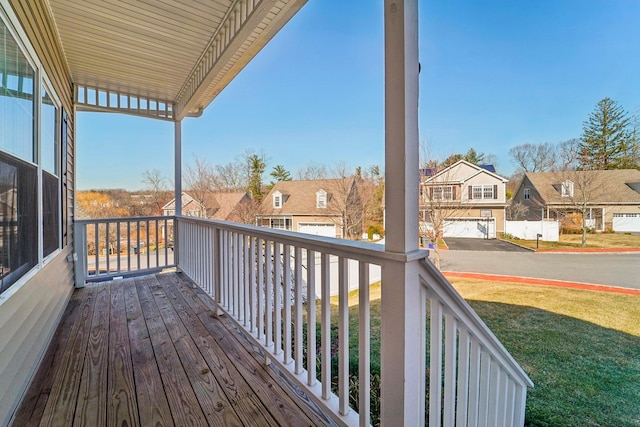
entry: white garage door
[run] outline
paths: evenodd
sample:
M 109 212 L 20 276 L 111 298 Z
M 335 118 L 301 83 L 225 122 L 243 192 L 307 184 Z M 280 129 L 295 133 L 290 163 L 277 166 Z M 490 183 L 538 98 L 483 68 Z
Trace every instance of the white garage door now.
M 640 232 L 640 213 L 619 213 L 613 215 L 613 230 L 617 232 Z
M 454 219 L 446 220 L 444 224 L 444 237 L 455 237 L 478 238 L 496 238 L 495 218 L 483 219 Z
M 298 223 L 298 231 L 304 233 L 316 235 L 321 236 L 332 237 L 336 237 L 336 228 L 335 224 L 315 223 Z

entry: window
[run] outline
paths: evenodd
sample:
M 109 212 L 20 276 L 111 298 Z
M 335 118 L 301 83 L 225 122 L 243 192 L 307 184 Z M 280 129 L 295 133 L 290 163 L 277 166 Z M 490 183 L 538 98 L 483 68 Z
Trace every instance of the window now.
M 36 265 L 38 258 L 37 221 L 37 167 L 0 152 L 0 293 L 6 289 L 31 268 Z
M 38 264 L 39 260 L 52 253 L 60 247 L 60 223 L 61 217 L 60 194 L 61 190 L 60 175 L 61 158 L 60 141 L 60 111 L 55 94 L 41 83 L 47 81 L 45 75 L 38 70 L 38 64 L 29 60 L 8 26 L 0 18 L 0 292 L 5 291 L 27 272 Z M 39 239 L 42 239 L 42 252 L 39 252 Z
M 484 200 L 491 199 L 496 200 L 498 197 L 497 185 L 474 185 L 469 187 L 469 199 L 477 200 L 486 199 Z
M 316 193 L 316 207 L 319 208 L 326 208 L 327 206 L 327 192 L 321 189 Z
M 569 180 L 565 180 L 561 185 L 561 196 L 564 197 L 573 197 L 574 193 L 574 186 L 573 182 Z
M 525 200 L 529 200 L 530 198 L 530 188 L 524 188 L 523 195 L 523 196 Z
M 432 200 L 455 200 L 455 191 L 453 186 L 436 186 L 431 188 L 431 194 Z
M 287 230 L 291 230 L 291 219 L 289 218 L 271 218 L 270 221 L 270 228 L 276 229 Z
M 483 194 L 482 187 L 483 186 L 473 186 L 472 199 L 482 199 Z
M 276 208 L 281 208 L 282 206 L 282 193 L 279 191 L 277 191 L 273 193 L 273 207 Z
M 492 216 L 492 210 L 490 209 L 484 209 L 480 210 L 480 216 L 484 218 L 491 218 Z

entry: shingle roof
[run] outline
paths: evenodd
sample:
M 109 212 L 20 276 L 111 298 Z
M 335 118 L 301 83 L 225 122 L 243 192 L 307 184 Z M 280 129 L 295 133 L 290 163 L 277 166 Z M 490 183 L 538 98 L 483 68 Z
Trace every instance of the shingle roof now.
M 526 173 L 525 175 L 546 203 L 563 203 L 567 200 L 561 196 L 560 186 L 563 181 L 569 180 L 574 182 L 574 187 L 581 182 L 587 183 L 592 190 L 592 199 L 588 202 L 601 204 L 614 203 L 640 203 L 640 171 L 633 169 L 622 169 L 618 170 L 586 171 L 574 171 L 562 173 L 550 172 Z M 629 184 L 634 184 L 635 190 Z
M 306 180 L 294 181 L 283 181 L 277 182 L 268 194 L 263 198 L 261 206 L 261 215 L 311 215 L 326 216 L 337 215 L 337 198 L 342 197 L 344 198 L 345 190 L 350 189 L 353 184 L 353 179 L 349 178 L 343 179 Z M 328 193 L 327 208 L 320 208 L 316 207 L 316 192 L 322 189 Z M 273 208 L 273 192 L 280 191 L 284 196 L 284 202 L 281 208 Z
M 215 198 L 219 207 L 210 219 L 222 220 L 225 221 L 233 220 L 233 214 L 238 205 L 246 198 L 248 203 L 248 196 L 246 192 L 229 192 L 225 193 L 215 193 Z

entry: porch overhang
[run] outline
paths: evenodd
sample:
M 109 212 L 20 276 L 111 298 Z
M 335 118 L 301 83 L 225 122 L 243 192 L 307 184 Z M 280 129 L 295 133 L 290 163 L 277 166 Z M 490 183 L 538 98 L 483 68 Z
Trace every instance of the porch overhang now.
M 187 2 L 177 2 L 165 0 L 127 0 L 115 2 L 100 0 L 46 0 L 57 29 L 68 72 L 74 85 L 74 100 L 79 110 L 118 112 L 169 120 L 178 120 L 191 115 L 199 115 L 203 110 L 304 4 L 307 0 L 195 0 Z

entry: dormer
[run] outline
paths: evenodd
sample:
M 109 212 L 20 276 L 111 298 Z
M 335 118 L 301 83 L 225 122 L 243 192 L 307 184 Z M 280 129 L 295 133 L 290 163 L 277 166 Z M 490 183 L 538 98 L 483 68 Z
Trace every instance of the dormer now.
M 277 190 L 272 194 L 273 198 L 273 208 L 279 209 L 282 208 L 283 202 L 283 194 L 278 190 Z
M 327 206 L 327 193 L 325 190 L 321 189 L 316 192 L 316 207 L 319 208 L 326 208 Z
M 567 180 L 563 181 L 561 185 L 561 196 L 564 197 L 573 197 L 574 193 L 574 183 L 571 181 L 567 179 Z

